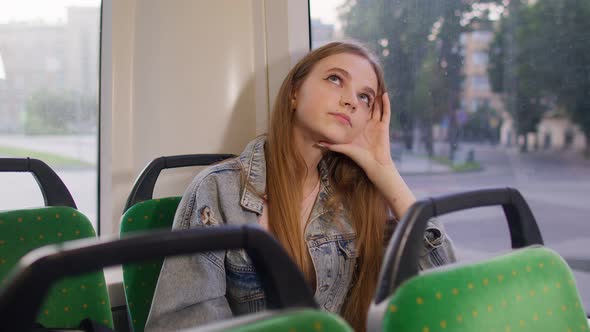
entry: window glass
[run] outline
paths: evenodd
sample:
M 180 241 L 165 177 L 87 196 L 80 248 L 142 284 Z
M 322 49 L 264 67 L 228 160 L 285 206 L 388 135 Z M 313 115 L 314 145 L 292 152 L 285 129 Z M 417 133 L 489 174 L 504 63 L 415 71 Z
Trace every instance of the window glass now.
M 587 247 L 590 242 L 590 203 L 590 161 L 589 157 L 590 111 L 590 2 L 559 0 L 482 1 L 438 0 L 310 0 L 311 46 L 317 47 L 332 40 L 353 39 L 363 42 L 379 56 L 384 68 L 392 106 L 391 141 L 394 160 L 401 173 L 419 198 L 447 193 L 493 187 L 515 187 L 521 192 L 532 208 L 547 246 L 558 251 L 573 268 L 586 309 L 590 308 L 590 252 Z M 511 247 L 501 208 L 491 207 L 458 213 L 441 218 L 463 259 L 480 259 L 492 252 L 504 251 Z
M 28 157 L 40 159 L 52 167 L 66 184 L 79 208 L 96 225 L 97 218 L 98 146 L 98 98 L 99 74 L 100 0 L 0 0 L 0 157 Z M 0 210 L 18 209 L 43 205 L 43 199 L 35 181 L 30 174 L 14 174 L 0 173 Z

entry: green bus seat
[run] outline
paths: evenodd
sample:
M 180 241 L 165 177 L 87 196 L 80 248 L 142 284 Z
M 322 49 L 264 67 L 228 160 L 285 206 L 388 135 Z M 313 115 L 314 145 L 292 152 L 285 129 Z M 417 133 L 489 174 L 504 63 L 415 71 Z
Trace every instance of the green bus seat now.
M 4 286 L 21 258 L 34 249 L 51 244 L 58 244 L 77 239 L 97 237 L 90 221 L 78 210 L 66 187 L 56 174 L 44 162 L 34 159 L 0 158 L 0 172 L 32 172 L 39 183 L 46 205 L 60 205 L 0 212 L 0 287 Z M 37 322 L 48 328 L 77 328 L 81 321 L 87 318 L 109 327 L 113 326 L 110 302 L 103 272 L 97 271 L 74 278 L 66 279 L 55 285 L 50 291 L 37 317 Z
M 22 259 L 18 270 L 0 293 L 0 310 L 4 315 L 0 315 L 0 331 L 24 331 L 28 327 L 29 319 L 39 311 L 44 293 L 58 280 L 109 266 L 132 263 L 161 257 L 183 255 L 206 251 L 237 249 L 245 249 L 259 274 L 262 286 L 266 295 L 268 311 L 256 314 L 243 316 L 190 329 L 195 332 L 230 331 L 239 332 L 262 331 L 284 331 L 315 332 L 320 331 L 353 332 L 347 323 L 336 315 L 320 310 L 301 273 L 278 242 L 270 235 L 258 227 L 247 224 L 247 226 L 225 226 L 177 231 L 157 231 L 139 234 L 132 234 L 120 239 L 70 242 L 61 246 L 47 246 L 30 253 Z M 55 266 L 71 266 L 68 270 L 56 269 Z
M 544 247 L 530 247 L 517 250 L 509 254 L 480 263 L 452 268 L 445 271 L 434 271 L 409 280 L 387 302 L 388 312 L 383 321 L 383 331 L 484 331 L 588 331 L 586 317 L 575 284 L 573 276 L 564 260 L 556 253 Z
M 346 321 L 339 316 L 326 311 L 322 311 L 309 309 L 292 309 L 283 311 L 267 311 L 257 314 L 233 319 L 227 322 L 216 323 L 203 327 L 191 329 L 184 332 L 216 332 L 220 331 L 233 332 L 264 332 L 287 331 L 314 332 L 320 331 L 351 332 L 353 331 Z
M 0 279 L 3 286 L 10 272 L 22 257 L 32 250 L 50 244 L 56 244 L 78 239 L 96 237 L 95 232 L 90 221 L 78 210 L 68 207 L 41 207 L 43 208 L 28 209 L 0 212 Z M 113 326 L 111 310 L 107 288 L 103 272 L 99 271 L 78 277 L 66 279 L 55 285 L 49 293 L 37 318 L 38 322 L 46 327 L 73 328 L 78 326 L 82 320 L 88 318 L 109 327 Z
M 133 327 L 133 331 L 143 331 L 150 309 L 152 300 L 163 261 L 164 260 L 159 258 L 153 260 L 123 265 L 123 280 L 130 323 Z M 138 203 L 125 212 L 121 220 L 120 231 L 121 236 L 134 232 L 161 229 L 170 230 L 176 209 L 180 201 L 181 197 L 170 197 L 166 198 L 149 200 Z
M 234 156 L 227 154 L 194 154 L 186 155 L 159 157 L 150 162 L 138 176 L 127 202 L 120 224 L 120 236 L 135 232 L 163 229 L 171 230 L 175 213 L 181 198 L 180 196 L 154 199 L 152 198 L 157 178 L 162 170 L 173 168 L 195 166 L 206 166 Z M 157 282 L 163 261 L 161 258 L 149 261 L 123 265 L 123 279 L 128 311 L 133 331 L 142 332 L 146 323 Z
M 573 275 L 566 263 L 556 252 L 544 247 L 540 232 L 531 211 L 519 192 L 513 188 L 474 191 L 416 202 L 400 223 L 388 247 L 375 299 L 369 314 L 368 327 L 370 331 L 392 331 L 399 332 L 420 331 L 424 332 L 447 331 L 588 331 L 588 323 Z M 508 221 L 514 250 L 507 254 L 484 261 L 470 264 L 454 264 L 440 267 L 418 274 L 419 236 L 424 231 L 429 218 L 465 209 L 492 205 L 502 205 Z

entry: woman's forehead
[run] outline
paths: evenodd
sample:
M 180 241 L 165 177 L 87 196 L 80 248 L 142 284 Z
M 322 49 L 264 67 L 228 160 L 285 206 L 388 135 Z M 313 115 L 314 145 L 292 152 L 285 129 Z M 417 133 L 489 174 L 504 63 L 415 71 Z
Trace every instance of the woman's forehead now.
M 324 58 L 317 63 L 314 69 L 315 72 L 324 73 L 336 69 L 344 70 L 350 75 L 353 80 L 360 82 L 376 90 L 378 83 L 377 76 L 373 67 L 370 61 L 364 57 L 359 55 L 348 53 L 339 53 Z

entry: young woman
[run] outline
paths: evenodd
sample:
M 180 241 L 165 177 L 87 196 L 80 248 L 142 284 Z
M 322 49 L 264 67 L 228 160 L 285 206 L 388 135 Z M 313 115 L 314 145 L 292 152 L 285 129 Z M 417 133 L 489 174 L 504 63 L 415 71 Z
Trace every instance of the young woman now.
M 268 134 L 254 139 L 239 157 L 215 165 L 200 173 L 185 193 L 176 214 L 173 229 L 212 227 L 221 224 L 257 223 L 276 237 L 300 268 L 315 293 L 315 299 L 323 309 L 340 314 L 358 331 L 364 330 L 366 314 L 376 286 L 385 244 L 391 234 L 395 218 L 399 219 L 416 199 L 398 172 L 390 154 L 389 132 L 390 106 L 381 68 L 373 55 L 358 44 L 336 42 L 324 46 L 309 53 L 292 69 L 283 82 L 275 102 Z M 258 311 L 264 309 L 264 295 L 251 263 L 244 251 L 229 251 L 166 259 L 159 280 L 147 325 L 146 331 L 170 330 L 188 327 L 231 316 Z M 450 239 L 433 223 L 425 235 L 425 251 L 421 264 L 422 269 L 455 260 Z

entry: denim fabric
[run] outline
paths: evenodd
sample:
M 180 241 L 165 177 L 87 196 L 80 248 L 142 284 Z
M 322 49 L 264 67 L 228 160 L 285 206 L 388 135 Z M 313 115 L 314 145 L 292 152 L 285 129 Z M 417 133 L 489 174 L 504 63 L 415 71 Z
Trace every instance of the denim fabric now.
M 260 311 L 265 308 L 265 298 L 252 264 L 243 250 L 227 250 L 166 259 L 162 268 L 145 331 L 167 331 L 196 326 L 207 322 L 242 314 Z M 263 201 L 258 193 L 265 193 L 266 167 L 264 152 L 265 137 L 259 137 L 249 143 L 241 156 L 210 167 L 198 174 L 183 196 L 175 216 L 173 230 L 201 227 L 214 227 L 219 224 L 257 224 L 258 216 L 262 213 Z M 356 234 L 349 220 L 342 211 L 329 211 L 323 208 L 331 192 L 327 171 L 324 165 L 320 163 L 321 187 L 304 234 L 316 273 L 315 299 L 321 308 L 338 314 L 351 284 L 358 256 L 355 245 Z M 422 269 L 455 261 L 452 244 L 440 226 L 431 223 L 425 235 L 424 254 L 419 264 Z M 245 172 L 247 185 L 241 185 L 241 169 Z

